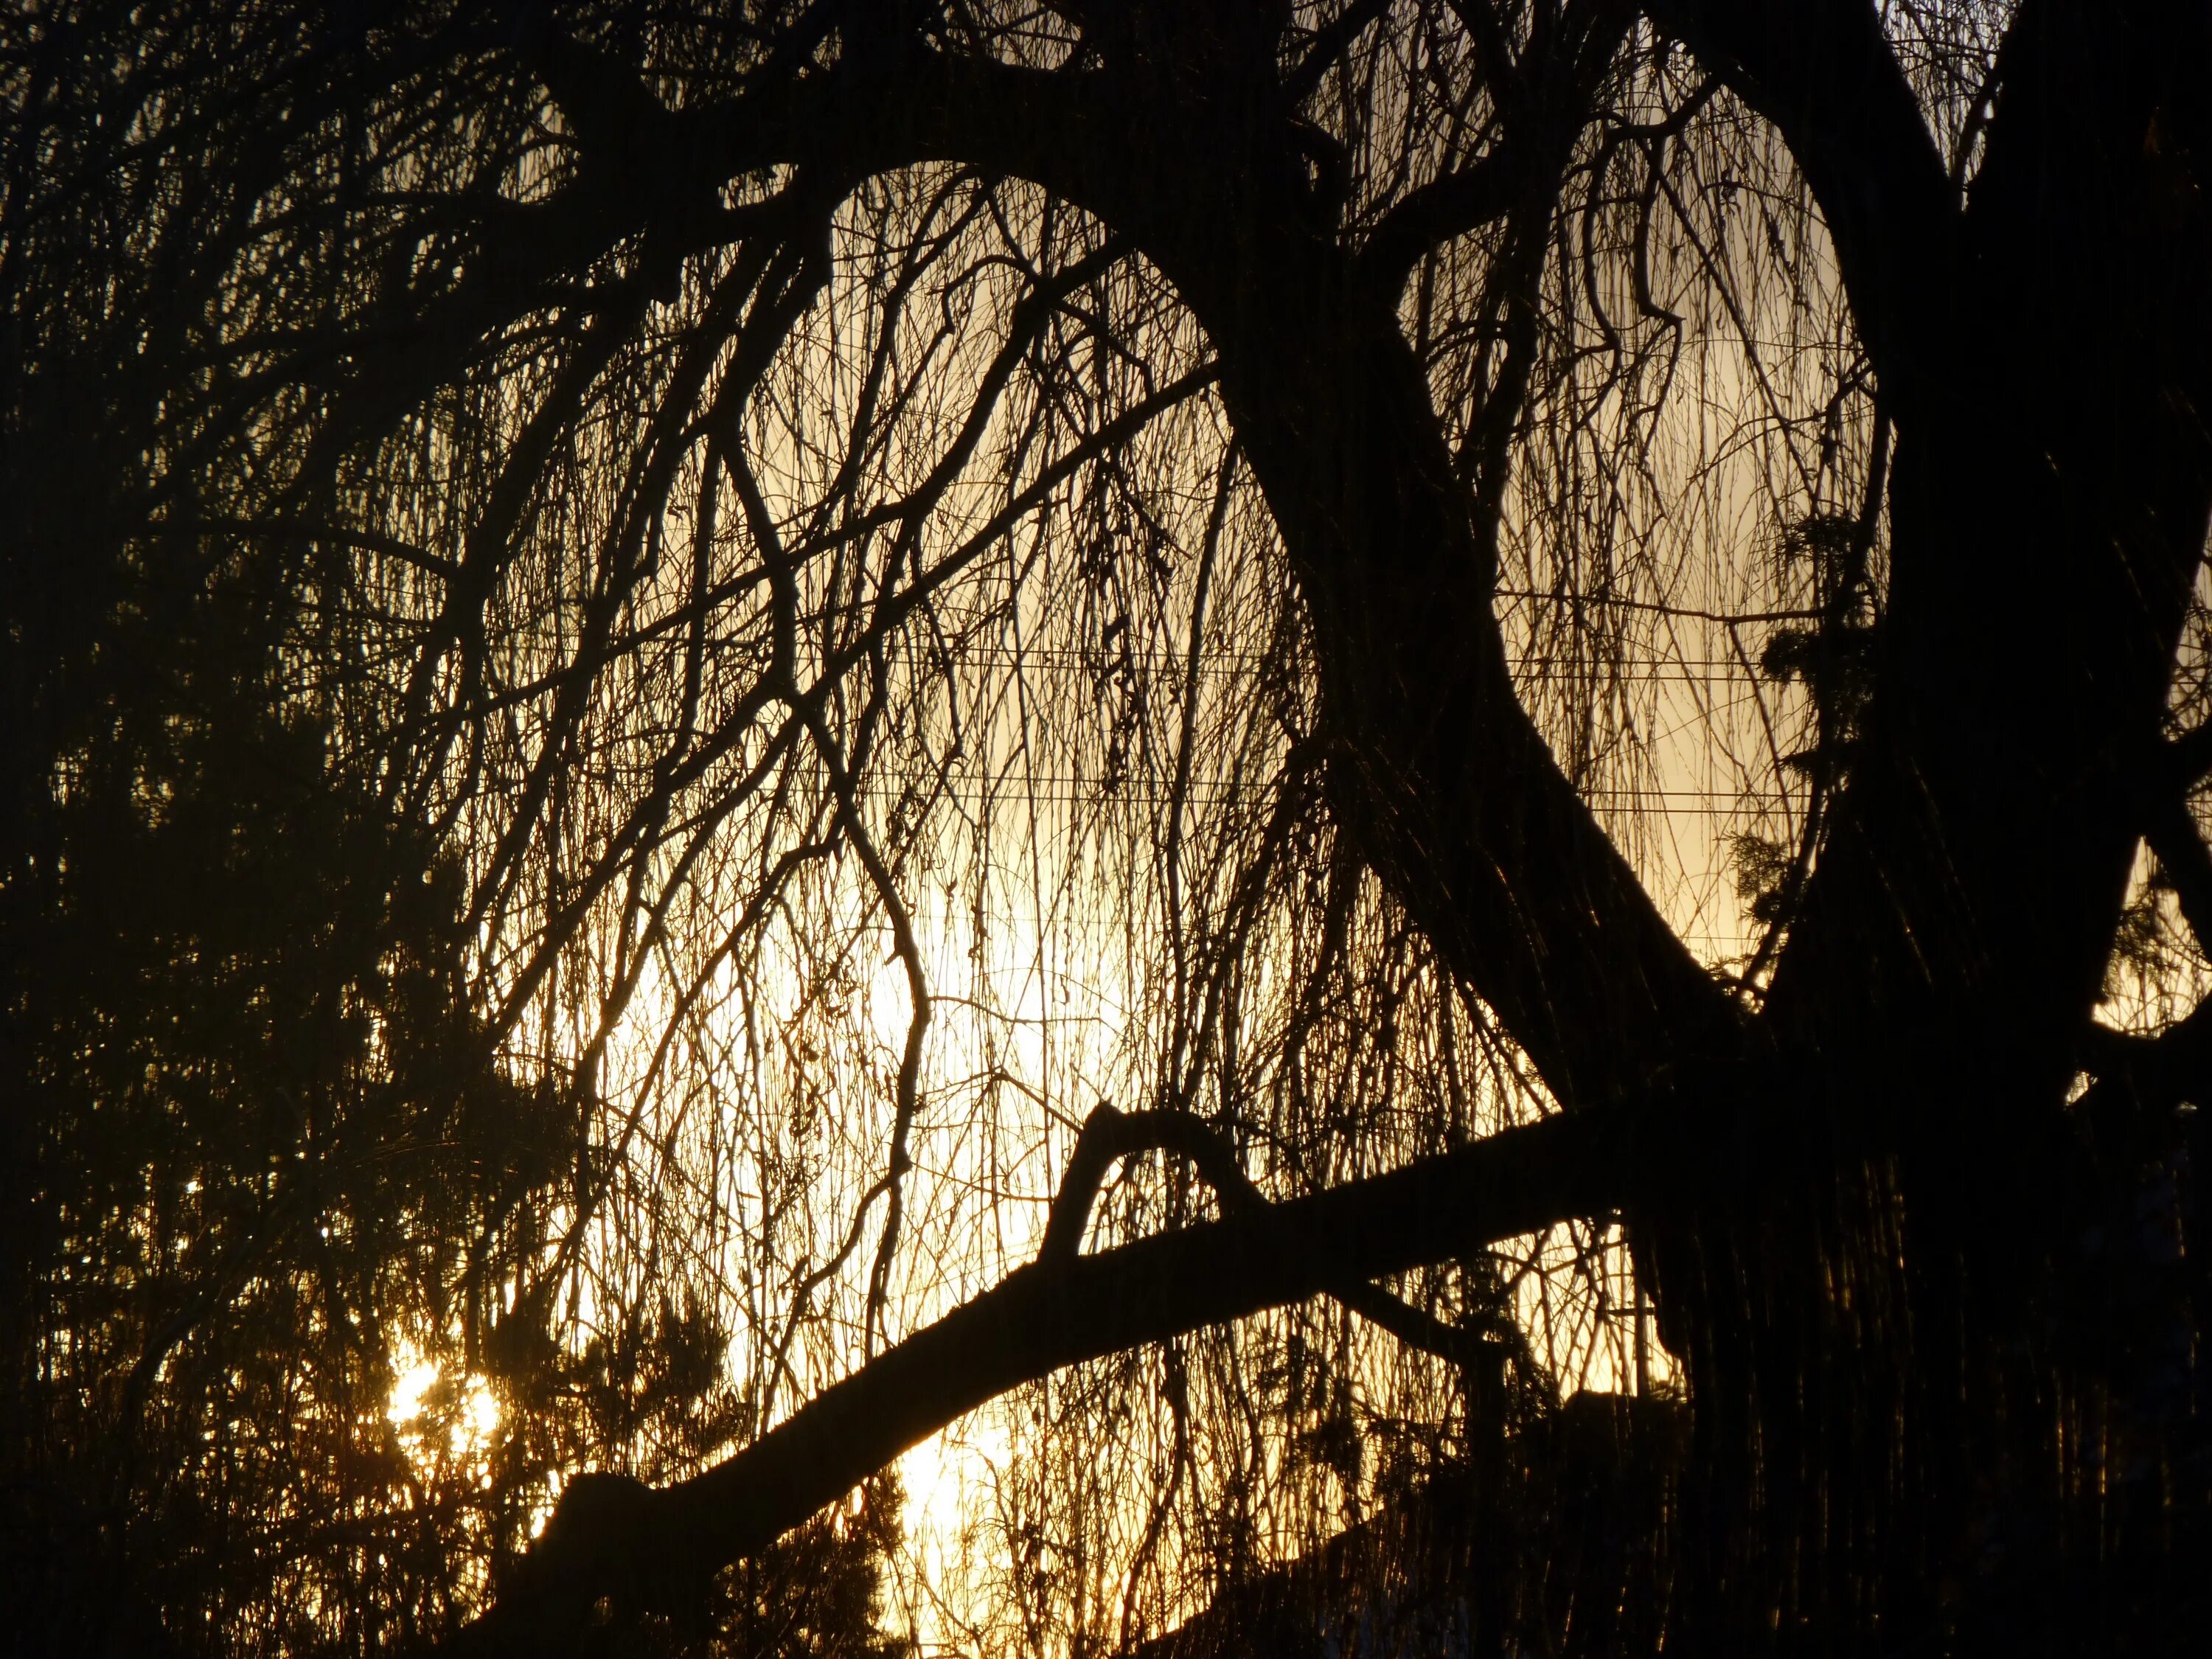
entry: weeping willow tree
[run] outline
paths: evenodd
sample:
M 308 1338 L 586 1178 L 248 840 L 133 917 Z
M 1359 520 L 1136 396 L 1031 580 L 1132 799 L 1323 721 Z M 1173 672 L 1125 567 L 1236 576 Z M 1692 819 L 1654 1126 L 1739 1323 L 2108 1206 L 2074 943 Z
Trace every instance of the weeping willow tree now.
M 1313 1561 L 1371 1611 L 1452 1531 L 1425 1644 L 1474 1651 L 2179 1646 L 2208 1536 L 2194 1136 L 2212 869 L 2196 819 L 2208 690 L 2198 580 L 2212 493 L 2212 23 L 2191 4 L 1541 0 L 1021 4 L 86 4 L 0 21 L 8 944 L 7 1546 L 27 1638 L 191 1650 L 895 1651 L 892 1628 L 994 1653 L 1124 1651 Z M 1624 1425 L 1645 1495 L 1586 1522 L 1597 1422 Z M 927 1494 L 885 1471 L 956 1423 Z

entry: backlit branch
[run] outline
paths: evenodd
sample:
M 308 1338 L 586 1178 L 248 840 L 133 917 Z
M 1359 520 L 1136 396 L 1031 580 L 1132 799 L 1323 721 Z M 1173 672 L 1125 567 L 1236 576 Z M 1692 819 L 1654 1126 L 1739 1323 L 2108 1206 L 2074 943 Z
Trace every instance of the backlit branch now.
M 586 1639 L 601 1597 L 625 1610 L 686 1606 L 717 1570 L 768 1544 L 927 1436 L 999 1395 L 1070 1364 L 1328 1291 L 1342 1285 L 1475 1251 L 1488 1243 L 1621 1205 L 1638 1164 L 1629 1115 L 1610 1111 L 1545 1121 L 1383 1176 L 1088 1256 L 1056 1250 L 882 1354 L 724 1464 L 659 1492 L 634 1492 L 605 1525 L 557 1518 L 486 1615 L 449 1645 L 461 1656 L 573 1651 Z

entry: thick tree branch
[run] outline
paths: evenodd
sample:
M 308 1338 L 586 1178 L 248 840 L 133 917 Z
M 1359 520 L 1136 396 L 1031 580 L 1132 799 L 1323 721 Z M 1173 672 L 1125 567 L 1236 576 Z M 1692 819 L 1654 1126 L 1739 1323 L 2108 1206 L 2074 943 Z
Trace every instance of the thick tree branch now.
M 1300 574 L 1321 649 L 1334 799 L 1360 847 L 1451 968 L 1474 985 L 1563 1102 L 1576 1108 L 1638 1095 L 1668 1068 L 1731 1054 L 1741 1036 L 1733 1006 L 1675 937 L 1565 777 L 1517 697 L 1490 601 L 1496 524 L 1478 519 L 1441 441 L 1425 384 L 1391 316 L 1353 301 L 1333 252 L 1285 246 L 1276 254 L 1273 282 L 1251 285 L 1244 318 L 1224 333 L 1224 397 Z M 1287 337 L 1307 343 L 1295 354 L 1261 346 Z
M 621 1609 L 684 1606 L 715 1571 L 759 1549 L 945 1425 L 1000 1394 L 1067 1365 L 1332 1291 L 1339 1285 L 1451 1257 L 1569 1217 L 1607 1212 L 1629 1201 L 1651 1114 L 1611 1110 L 1546 1120 L 1384 1176 L 1098 1254 L 1042 1260 L 886 1352 L 732 1459 L 700 1476 L 659 1492 L 594 1482 L 582 1514 L 565 1510 L 501 1590 L 495 1607 L 450 1644 L 455 1653 L 539 1655 L 572 1650 L 585 1641 L 603 1598 Z

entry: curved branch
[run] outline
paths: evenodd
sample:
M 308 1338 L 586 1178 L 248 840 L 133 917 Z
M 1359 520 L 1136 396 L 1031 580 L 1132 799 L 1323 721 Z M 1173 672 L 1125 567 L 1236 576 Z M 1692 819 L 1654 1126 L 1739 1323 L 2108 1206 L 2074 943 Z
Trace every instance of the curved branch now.
M 1097 1194 L 1109 1169 L 1117 1162 L 1148 1151 L 1170 1151 L 1188 1158 L 1215 1191 L 1225 1213 L 1248 1213 L 1260 1196 L 1228 1145 L 1209 1125 L 1192 1113 L 1171 1109 L 1127 1113 L 1103 1102 L 1086 1116 L 1052 1207 L 1036 1260 L 1040 1266 L 1063 1267 L 1077 1256 Z
M 1499 149 L 1409 192 L 1387 212 L 1371 232 L 1358 257 L 1363 283 L 1393 302 L 1413 269 L 1432 248 L 1504 216 L 1515 205 L 1524 187 L 1520 155 L 1511 149 Z
M 1192 1113 L 1170 1109 L 1124 1113 L 1104 1103 L 1087 1115 L 1053 1206 L 1036 1263 L 1060 1267 L 1075 1259 L 1097 1193 L 1112 1164 L 1147 1151 L 1172 1151 L 1189 1158 L 1214 1190 L 1225 1213 L 1233 1217 L 1250 1215 L 1265 1207 L 1267 1200 L 1245 1173 L 1233 1149 L 1216 1129 Z M 1480 1352 L 1504 1352 L 1477 1333 L 1450 1326 L 1377 1285 L 1358 1279 L 1349 1279 L 1326 1287 L 1329 1297 L 1412 1347 L 1463 1367 Z

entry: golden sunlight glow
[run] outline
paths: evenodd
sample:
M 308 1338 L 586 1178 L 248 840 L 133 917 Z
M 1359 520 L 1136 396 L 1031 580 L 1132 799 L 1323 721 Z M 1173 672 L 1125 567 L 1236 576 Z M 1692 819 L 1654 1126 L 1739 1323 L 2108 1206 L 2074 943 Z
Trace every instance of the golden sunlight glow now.
M 395 1382 L 387 1408 L 386 1417 L 397 1426 L 410 1422 L 422 1414 L 423 1397 L 440 1378 L 440 1370 L 434 1363 L 418 1362 L 402 1370 Z
M 411 1462 L 423 1472 L 442 1462 L 469 1468 L 488 1465 L 489 1447 L 501 1422 L 500 1407 L 485 1378 L 463 1373 L 450 1392 L 441 1394 L 444 1369 L 410 1348 L 401 1352 L 386 1413 Z

